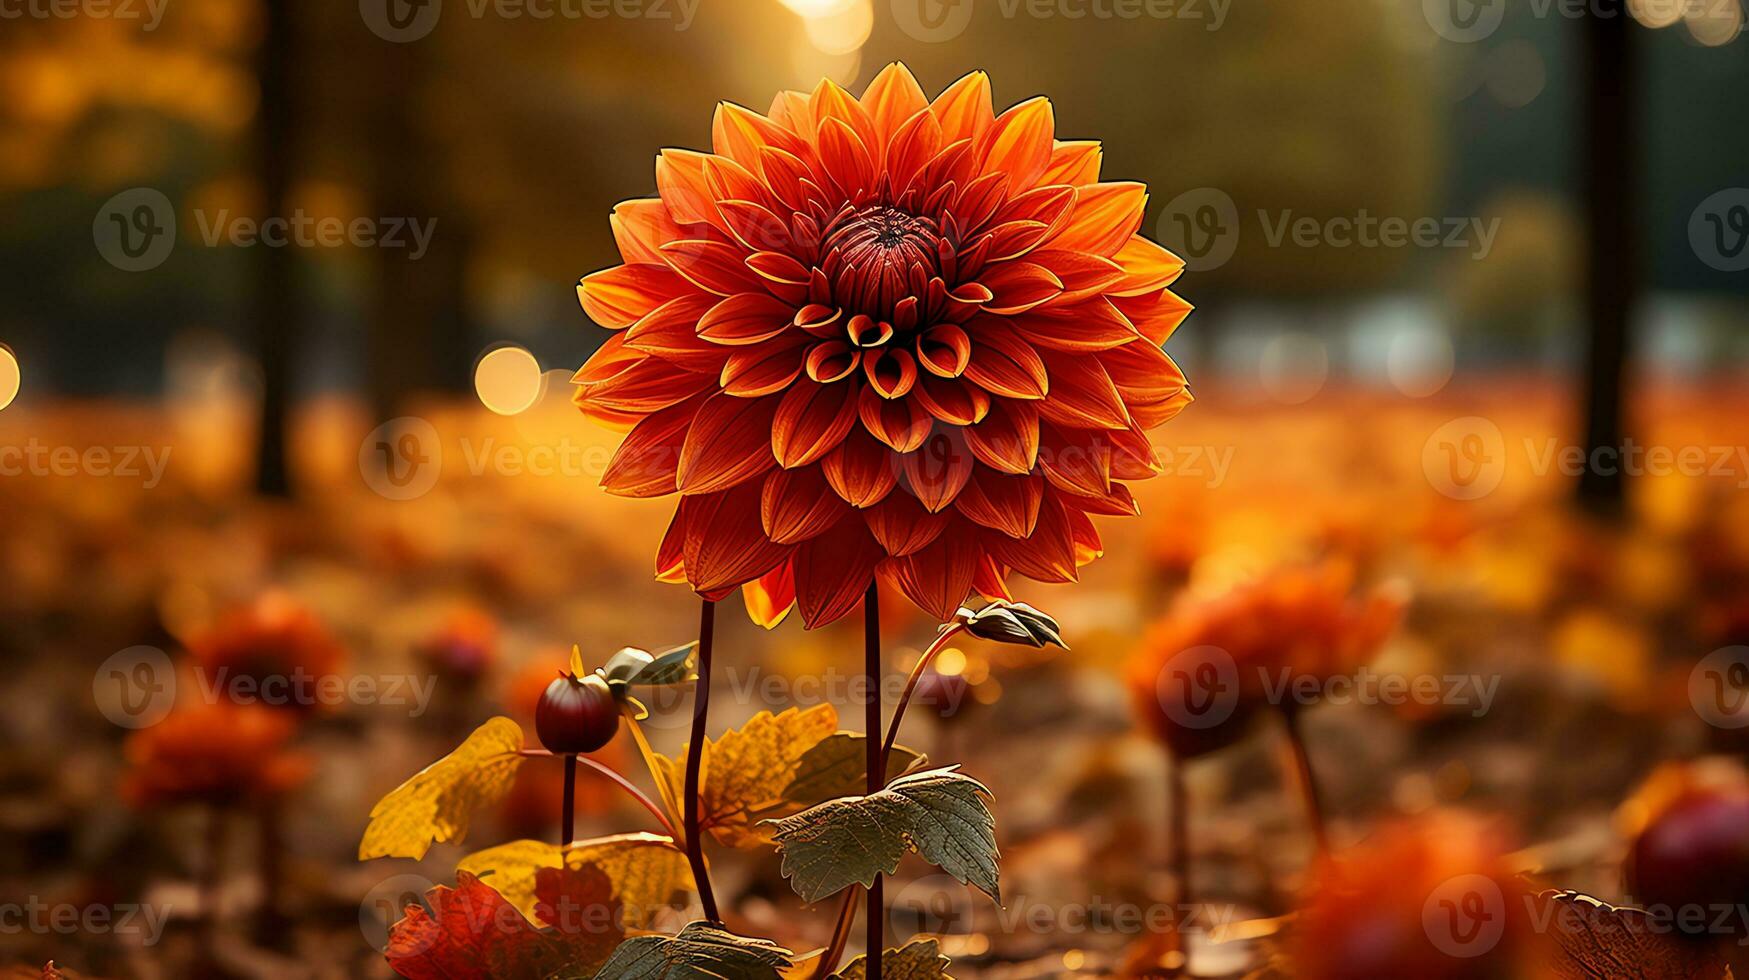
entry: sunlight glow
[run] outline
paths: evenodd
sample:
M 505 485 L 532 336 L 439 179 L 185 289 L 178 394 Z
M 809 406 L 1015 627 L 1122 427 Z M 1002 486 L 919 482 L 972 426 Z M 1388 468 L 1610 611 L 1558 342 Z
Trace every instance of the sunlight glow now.
M 528 409 L 538 400 L 543 386 L 542 371 L 536 358 L 524 348 L 512 345 L 498 348 L 485 354 L 476 366 L 474 381 L 479 399 L 486 408 L 500 415 L 516 415 Z
M 21 384 L 21 370 L 18 360 L 11 350 L 0 344 L 0 410 L 3 410 L 12 403 L 19 391 Z

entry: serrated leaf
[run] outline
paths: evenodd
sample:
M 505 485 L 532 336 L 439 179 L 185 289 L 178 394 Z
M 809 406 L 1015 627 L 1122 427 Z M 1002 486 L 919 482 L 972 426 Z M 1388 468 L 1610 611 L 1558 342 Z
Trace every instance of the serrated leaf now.
M 946 971 L 950 963 L 948 958 L 940 954 L 938 942 L 932 939 L 915 941 L 898 950 L 887 950 L 882 957 L 882 980 L 953 980 Z M 831 975 L 830 980 L 866 980 L 867 968 L 866 955 L 859 955 L 842 970 Z
M 380 857 L 422 858 L 433 842 L 459 842 L 465 838 L 473 812 L 501 800 L 509 791 L 522 758 L 524 735 L 512 719 L 496 716 L 475 730 L 456 750 L 419 772 L 381 799 L 373 809 L 358 850 L 360 861 Z
M 695 641 L 655 655 L 636 648 L 624 648 L 614 654 L 597 672 L 618 695 L 622 695 L 627 686 L 669 686 L 693 682 L 697 676 L 693 663 L 697 645 Z
M 1729 976 L 1729 967 L 1708 944 L 1691 942 L 1672 928 L 1672 924 L 1643 909 L 1613 906 L 1579 892 L 1552 890 L 1537 894 L 1532 910 L 1536 931 L 1549 937 L 1546 975 L 1559 980 L 1621 980 L 1629 977 L 1719 980 Z
M 538 897 L 533 889 L 538 869 L 598 867 L 612 884 L 614 899 L 623 907 L 626 926 L 633 928 L 648 928 L 663 909 L 683 905 L 675 897 L 688 895 L 694 887 L 686 856 L 668 836 L 645 833 L 628 833 L 574 843 L 567 849 L 542 841 L 520 840 L 479 851 L 464 858 L 456 868 L 480 877 L 526 917 L 534 918 L 538 910 Z
M 385 958 L 397 975 L 415 980 L 431 980 L 467 976 L 540 979 L 567 976 L 590 976 L 625 938 L 618 908 L 609 895 L 607 878 L 597 869 L 562 870 L 542 869 L 532 886 L 541 894 L 539 921 L 553 928 L 544 929 L 513 911 L 501 896 L 468 872 L 458 872 L 456 887 L 436 886 L 426 893 L 429 910 L 413 904 L 391 929 Z
M 867 743 L 864 734 L 838 731 L 811 749 L 800 759 L 794 778 L 782 795 L 786 803 L 805 808 L 836 798 L 866 793 Z M 888 760 L 887 775 L 889 780 L 910 770 L 923 758 L 922 754 L 895 744 Z
M 877 794 L 833 800 L 792 816 L 768 822 L 775 828 L 773 839 L 782 854 L 781 871 L 805 902 L 815 903 L 853 884 L 871 885 L 877 875 L 895 872 L 904 853 L 913 851 L 945 872 L 999 900 L 999 874 L 993 816 L 986 802 L 992 794 L 982 784 L 950 767 L 902 776 Z
M 782 971 L 791 964 L 791 951 L 767 941 L 738 936 L 703 921 L 689 924 L 675 937 L 651 936 L 631 939 L 621 945 L 596 976 L 596 980 L 782 980 Z
M 759 825 L 765 813 L 782 802 L 804 756 L 836 731 L 837 715 L 832 705 L 825 704 L 804 710 L 791 708 L 778 715 L 761 712 L 740 728 L 728 732 L 716 740 L 707 739 L 701 761 L 700 783 L 701 823 L 722 845 L 741 848 L 758 847 L 770 842 L 770 831 Z M 655 768 L 666 799 L 684 800 L 685 748 L 678 757 L 654 756 Z

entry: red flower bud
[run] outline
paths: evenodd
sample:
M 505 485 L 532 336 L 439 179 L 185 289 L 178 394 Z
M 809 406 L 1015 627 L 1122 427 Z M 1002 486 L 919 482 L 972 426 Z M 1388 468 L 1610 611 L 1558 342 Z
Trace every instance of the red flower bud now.
M 552 681 L 542 695 L 536 710 L 536 731 L 542 745 L 554 754 L 589 753 L 604 747 L 617 733 L 619 723 L 619 706 L 608 685 L 602 678 L 592 674 L 581 677 L 565 674 Z

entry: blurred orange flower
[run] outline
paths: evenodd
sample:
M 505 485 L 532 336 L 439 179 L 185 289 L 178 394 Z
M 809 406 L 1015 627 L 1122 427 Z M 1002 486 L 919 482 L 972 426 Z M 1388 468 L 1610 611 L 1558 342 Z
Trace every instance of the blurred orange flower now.
M 1354 575 L 1346 564 L 1334 561 L 1314 566 L 1282 566 L 1211 599 L 1184 594 L 1169 613 L 1149 630 L 1129 669 L 1129 686 L 1139 715 L 1179 757 L 1192 757 L 1226 746 L 1242 736 L 1255 713 L 1267 703 L 1273 689 L 1279 696 L 1309 679 L 1318 682 L 1357 670 L 1376 653 L 1400 619 L 1404 602 L 1393 590 L 1378 588 L 1362 596 L 1351 595 Z
M 433 669 L 445 676 L 470 681 L 477 680 L 492 667 L 498 657 L 499 629 L 497 620 L 488 613 L 472 607 L 463 607 L 449 614 L 438 627 L 419 644 L 417 652 Z
M 131 734 L 124 749 L 129 768 L 121 783 L 121 796 L 135 806 L 148 807 L 194 802 L 222 805 L 251 803 L 283 794 L 301 784 L 312 770 L 309 758 L 286 749 L 298 726 L 291 716 L 270 708 L 219 701 L 179 707 L 156 725 Z
M 930 102 L 907 68 L 890 64 L 858 99 L 827 79 L 811 93 L 781 92 L 765 115 L 724 102 L 713 120 L 713 154 L 666 149 L 655 165 L 659 197 L 620 203 L 611 219 L 624 264 L 584 277 L 578 289 L 585 312 L 615 333 L 576 375 L 576 402 L 588 416 L 633 428 L 603 477 L 609 491 L 638 498 L 682 494 L 657 560 L 658 575 L 715 599 L 744 584 L 764 594 L 747 605 L 766 624 L 795 602 L 810 627 L 850 612 L 878 575 L 934 616 L 946 620 L 971 591 L 1007 598 L 1010 571 L 1049 583 L 1069 581 L 1103 549 L 1089 515 L 1135 515 L 1138 507 L 1123 481 L 1150 478 L 1159 469 L 1145 432 L 1176 415 L 1191 399 L 1182 372 L 1160 348 L 1191 308 L 1169 290 L 1183 262 L 1138 234 L 1147 192 L 1141 183 L 1101 181 L 1098 142 L 1055 140 L 1052 103 L 1040 96 L 995 115 L 988 76 L 973 72 Z
M 249 678 L 261 686 L 262 702 L 311 710 L 318 702 L 316 698 L 298 695 L 323 679 L 337 675 L 345 660 L 345 651 L 313 612 L 286 593 L 270 590 L 246 605 L 233 609 L 187 642 L 193 662 L 214 684 L 228 684 L 239 678 Z
M 1367 842 L 1318 862 L 1288 945 L 1294 976 L 1303 980 L 1365 980 L 1386 977 L 1450 980 L 1457 978 L 1528 978 L 1545 975 L 1534 969 L 1532 925 L 1526 912 L 1526 889 L 1517 882 L 1505 858 L 1505 843 L 1478 818 L 1455 812 L 1439 812 L 1380 828 Z

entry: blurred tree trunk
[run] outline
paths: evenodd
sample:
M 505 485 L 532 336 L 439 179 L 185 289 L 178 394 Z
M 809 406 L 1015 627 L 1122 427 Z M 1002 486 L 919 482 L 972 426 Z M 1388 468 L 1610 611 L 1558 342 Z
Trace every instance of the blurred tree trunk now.
M 1583 309 L 1589 329 L 1584 405 L 1586 460 L 1595 460 L 1597 450 L 1619 453 L 1625 436 L 1624 393 L 1631 340 L 1630 329 L 1641 295 L 1638 211 L 1640 173 L 1637 154 L 1641 139 L 1637 64 L 1632 22 L 1624 0 L 1598 0 L 1599 6 L 1581 22 L 1583 48 L 1581 85 L 1584 99 L 1580 166 L 1587 228 Z M 1626 496 L 1626 477 L 1619 464 L 1604 474 L 1594 465 L 1585 466 L 1576 491 L 1581 504 L 1604 516 L 1620 514 Z
M 421 107 L 428 97 L 431 38 L 403 44 L 387 44 L 382 51 L 372 130 L 371 199 L 377 215 L 433 223 L 428 249 L 416 258 L 412 248 L 378 248 L 373 263 L 377 271 L 369 313 L 368 382 L 371 407 L 379 423 L 401 415 L 415 391 L 464 391 L 471 378 L 473 352 L 465 303 L 466 270 L 470 237 L 461 217 L 445 205 L 443 160 L 421 117 Z
M 289 429 L 295 364 L 300 353 L 295 251 L 291 247 L 260 247 L 253 249 L 255 283 L 252 311 L 263 383 L 256 471 L 257 490 L 267 496 L 288 497 L 292 489 L 289 459 Z M 263 217 L 290 216 L 289 200 L 295 162 L 297 119 L 293 74 L 296 43 L 292 0 L 264 0 L 264 30 L 258 54 L 259 103 L 254 128 L 254 162 L 261 182 Z

